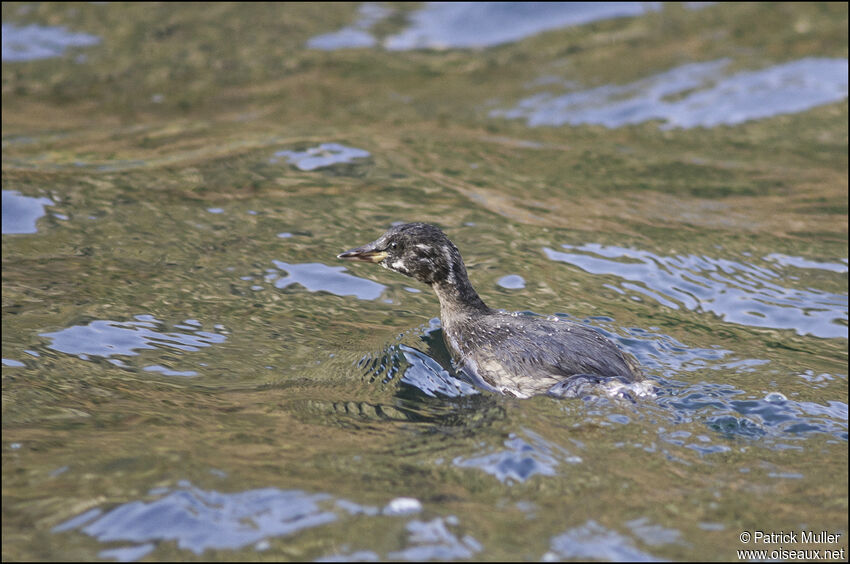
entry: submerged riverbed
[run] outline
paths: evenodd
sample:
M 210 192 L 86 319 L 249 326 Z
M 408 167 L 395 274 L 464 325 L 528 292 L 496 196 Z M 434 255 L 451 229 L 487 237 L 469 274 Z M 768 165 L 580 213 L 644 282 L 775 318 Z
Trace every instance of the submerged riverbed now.
M 3 438 L 3 559 L 102 560 L 562 560 L 730 560 L 743 548 L 846 550 L 848 499 L 847 4 L 347 4 L 3 4 Z M 436 296 L 413 280 L 370 265 L 339 262 L 337 253 L 372 240 L 398 220 L 439 224 L 462 252 L 473 284 L 490 306 L 529 315 L 550 315 L 590 324 L 635 356 L 657 389 L 648 397 L 519 400 L 485 393 L 455 377 L 441 335 Z M 741 542 L 743 531 L 829 531 L 840 538 L 818 544 Z

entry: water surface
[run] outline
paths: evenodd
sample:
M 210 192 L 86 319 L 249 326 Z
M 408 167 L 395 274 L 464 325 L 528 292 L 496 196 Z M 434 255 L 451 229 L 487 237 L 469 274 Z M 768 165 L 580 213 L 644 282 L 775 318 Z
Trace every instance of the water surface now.
M 847 8 L 845 4 L 424 4 L 3 4 L 3 560 L 11 560 L 735 560 L 742 531 L 828 531 L 842 534 L 836 545 L 783 548 L 847 548 Z M 430 288 L 374 265 L 340 262 L 336 254 L 374 239 L 400 220 L 440 224 L 463 253 L 472 282 L 489 305 L 522 316 L 545 316 L 587 324 L 636 357 L 651 385 L 575 399 L 509 399 L 480 389 L 453 367 L 443 340 L 438 303 Z

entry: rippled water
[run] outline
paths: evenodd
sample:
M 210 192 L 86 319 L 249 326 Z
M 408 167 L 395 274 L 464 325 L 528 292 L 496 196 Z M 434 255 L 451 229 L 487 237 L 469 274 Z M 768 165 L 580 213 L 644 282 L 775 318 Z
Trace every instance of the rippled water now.
M 63 55 L 67 48 L 95 45 L 100 42 L 99 37 L 84 33 L 73 32 L 61 27 L 46 26 L 33 24 L 24 26 L 3 23 L 2 28 L 2 61 L 17 62 L 55 57 Z
M 757 71 L 741 72 L 724 77 L 731 60 L 727 59 L 684 65 L 628 85 L 608 85 L 558 96 L 539 94 L 523 99 L 511 110 L 493 110 L 490 115 L 510 118 L 525 118 L 529 126 L 599 124 L 612 128 L 654 120 L 662 120 L 665 128 L 731 125 L 784 113 L 804 111 L 813 107 L 845 99 L 848 94 L 848 59 L 806 58 Z
M 55 204 L 51 199 L 42 197 L 26 197 L 13 190 L 2 190 L 2 197 L 2 234 L 37 233 L 37 220 L 46 214 L 45 208 Z
M 658 4 L 649 3 L 641 4 L 625 2 L 587 3 L 575 3 L 555 2 L 535 5 L 521 2 L 462 2 L 450 3 L 432 2 L 410 16 L 411 25 L 400 33 L 386 39 L 385 44 L 388 49 L 403 50 L 422 48 L 444 48 L 487 47 L 513 41 L 548 30 L 589 23 L 598 20 L 644 14 L 648 9 L 657 8 Z
M 833 294 L 813 288 L 797 289 L 781 285 L 785 279 L 793 285 L 800 277 L 748 261 L 744 262 L 695 255 L 666 257 L 639 250 L 586 244 L 579 248 L 563 245 L 567 249 L 580 251 L 576 253 L 566 253 L 547 248 L 543 249 L 549 259 L 575 265 L 592 274 L 611 275 L 628 281 L 609 287 L 635 300 L 652 299 L 671 309 L 685 308 L 713 312 L 726 321 L 750 326 L 792 329 L 801 334 L 810 334 L 820 337 L 847 337 L 848 303 L 847 294 Z M 823 268 L 820 263 L 796 257 L 785 257 L 781 262 L 804 268 Z M 835 263 L 826 263 L 826 269 L 835 268 Z
M 350 162 L 354 159 L 369 157 L 370 153 L 364 150 L 333 143 L 324 143 L 317 147 L 309 148 L 303 152 L 283 150 L 276 152 L 270 162 L 275 163 L 282 157 L 286 157 L 287 161 L 303 171 L 309 171 L 334 165 L 340 163 Z
M 784 549 L 846 549 L 848 453 L 847 346 L 847 5 L 506 3 L 193 5 L 3 3 L 3 560 L 563 560 L 734 560 L 739 549 L 763 548 L 740 541 L 744 531 L 827 531 L 841 535 L 835 544 L 783 543 Z M 587 324 L 637 358 L 647 382 L 614 390 L 587 387 L 578 398 L 506 398 L 481 389 L 451 363 L 431 289 L 375 265 L 337 261 L 337 253 L 374 239 L 399 220 L 440 224 L 464 255 L 472 282 L 490 307 Z
M 200 323 L 196 320 L 185 320 L 183 324 L 173 326 L 177 329 L 187 330 L 192 333 L 172 332 L 168 334 L 154 330 L 162 323 L 149 315 L 136 315 L 136 321 L 118 322 L 103 320 L 93 321 L 86 325 L 79 325 L 51 333 L 43 333 L 39 335 L 49 341 L 47 348 L 63 353 L 75 355 L 80 359 L 89 360 L 93 357 L 107 358 L 114 365 L 124 367 L 128 365 L 118 357 L 137 356 L 140 349 L 160 349 L 171 350 L 178 354 L 197 351 L 201 348 L 224 342 L 226 338 L 225 334 L 200 331 Z M 143 367 L 144 371 L 159 372 L 167 376 L 195 376 L 199 373 L 192 371 L 176 371 L 157 364 Z M 223 330 L 223 326 L 217 325 L 216 329 Z

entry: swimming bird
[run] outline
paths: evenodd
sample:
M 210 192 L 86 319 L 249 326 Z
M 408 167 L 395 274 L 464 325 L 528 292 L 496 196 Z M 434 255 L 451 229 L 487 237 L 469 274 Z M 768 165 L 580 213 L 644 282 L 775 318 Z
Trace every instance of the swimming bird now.
M 431 286 L 440 301 L 440 317 L 445 341 L 454 361 L 478 386 L 491 391 L 521 398 L 544 393 L 560 397 L 575 397 L 588 387 L 608 381 L 630 383 L 640 379 L 636 361 L 591 327 L 569 321 L 527 316 L 519 316 L 489 308 L 470 283 L 464 263 L 458 249 L 438 227 L 424 223 L 408 223 L 393 226 L 375 241 L 339 254 L 338 258 L 379 264 Z

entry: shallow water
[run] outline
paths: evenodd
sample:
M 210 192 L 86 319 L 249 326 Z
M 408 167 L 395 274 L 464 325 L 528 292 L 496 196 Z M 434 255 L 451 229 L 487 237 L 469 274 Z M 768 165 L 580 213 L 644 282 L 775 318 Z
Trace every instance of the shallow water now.
M 621 5 L 429 4 L 144 5 L 3 3 L 3 559 L 531 560 L 729 560 L 741 549 L 846 550 L 847 544 L 847 5 Z M 397 220 L 440 224 L 464 254 L 473 284 L 492 308 L 588 323 L 636 357 L 652 385 L 573 399 L 510 399 L 478 389 L 450 365 L 433 293 L 409 278 L 370 265 L 340 262 L 335 254 L 374 239 Z M 743 544 L 742 531 L 839 532 L 837 542 Z M 506 20 L 523 33 L 500 34 Z

